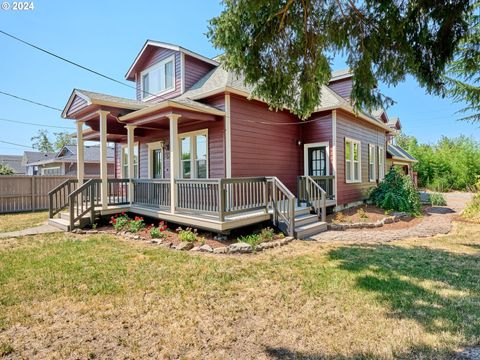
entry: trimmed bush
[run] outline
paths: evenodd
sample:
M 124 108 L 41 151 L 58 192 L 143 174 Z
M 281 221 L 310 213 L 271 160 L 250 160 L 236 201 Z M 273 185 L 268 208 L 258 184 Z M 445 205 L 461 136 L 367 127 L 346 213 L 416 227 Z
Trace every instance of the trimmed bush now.
M 440 193 L 430 193 L 429 196 L 429 201 L 431 205 L 436 206 L 446 206 L 447 204 L 445 197 Z
M 421 212 L 421 208 L 420 199 L 418 194 L 410 177 L 402 174 L 397 168 L 392 168 L 386 175 L 384 180 L 371 192 L 370 199 L 374 204 L 383 209 L 389 211 L 399 211 L 408 213 L 412 215 L 419 215 Z

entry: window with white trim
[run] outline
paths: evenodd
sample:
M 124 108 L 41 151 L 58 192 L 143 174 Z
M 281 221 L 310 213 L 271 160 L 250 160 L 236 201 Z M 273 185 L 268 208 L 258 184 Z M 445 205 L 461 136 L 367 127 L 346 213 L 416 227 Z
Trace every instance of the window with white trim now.
M 49 167 L 45 168 L 42 168 L 42 175 L 61 175 L 61 168 L 59 167 Z
M 380 181 L 384 179 L 385 175 L 385 152 L 384 148 L 379 146 L 378 149 L 378 159 L 379 175 L 379 179 Z
M 150 98 L 150 97 L 173 90 L 175 85 L 175 55 L 173 55 L 157 63 L 142 71 L 140 75 L 140 82 L 142 99 Z
M 185 179 L 204 178 L 208 178 L 208 132 L 206 129 L 200 131 L 189 133 L 179 135 L 180 143 L 180 169 L 181 177 Z
M 345 179 L 347 183 L 357 182 L 361 182 L 361 146 L 360 141 L 347 138 L 345 138 Z
M 369 181 L 371 182 L 375 182 L 376 180 L 376 146 L 372 144 L 369 144 Z
M 129 178 L 128 164 L 128 160 L 129 154 L 128 145 L 122 145 L 122 150 L 121 154 L 122 158 L 122 177 L 125 178 Z M 134 156 L 133 161 L 134 173 L 134 177 L 137 178 L 139 177 L 139 169 L 138 164 L 139 152 L 139 148 L 138 143 L 135 143 L 134 148 Z

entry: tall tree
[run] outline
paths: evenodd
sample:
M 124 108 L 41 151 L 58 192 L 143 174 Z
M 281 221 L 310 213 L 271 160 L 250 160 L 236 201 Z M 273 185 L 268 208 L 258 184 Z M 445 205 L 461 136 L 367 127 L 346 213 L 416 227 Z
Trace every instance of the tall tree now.
M 339 53 L 345 55 L 347 64 L 353 72 L 354 84 L 352 94 L 352 99 L 357 109 L 391 104 L 392 100 L 382 95 L 377 88 L 377 82 L 381 81 L 389 85 L 395 85 L 409 74 L 413 75 L 429 92 L 440 93 L 443 88 L 442 75 L 458 44 L 467 31 L 467 19 L 471 10 L 468 0 L 429 1 L 421 0 L 393 0 L 387 1 L 361 0 L 224 0 L 225 9 L 219 16 L 211 20 L 208 35 L 215 46 L 224 50 L 223 62 L 227 69 L 244 74 L 246 83 L 254 86 L 253 95 L 264 99 L 274 108 L 286 107 L 305 120 L 319 103 L 322 85 L 327 84 L 331 75 L 332 58 Z
M 472 14 L 470 18 L 470 22 L 469 29 L 466 35 L 462 40 L 460 44 L 454 60 L 451 64 L 446 79 L 449 86 L 449 93 L 456 102 L 464 102 L 468 105 L 460 111 L 466 115 L 462 119 L 474 122 L 480 122 L 480 1 L 477 0 L 472 6 Z
M 74 145 L 76 144 L 75 139 L 73 134 L 66 132 L 56 132 L 58 133 L 54 133 L 55 137 L 54 146 L 56 150 L 60 150 L 63 146 L 68 145 Z
M 37 135 L 31 138 L 32 144 L 32 148 L 45 152 L 52 152 L 54 151 L 54 147 L 48 136 L 49 135 L 47 130 L 41 129 L 40 129 L 37 134 Z

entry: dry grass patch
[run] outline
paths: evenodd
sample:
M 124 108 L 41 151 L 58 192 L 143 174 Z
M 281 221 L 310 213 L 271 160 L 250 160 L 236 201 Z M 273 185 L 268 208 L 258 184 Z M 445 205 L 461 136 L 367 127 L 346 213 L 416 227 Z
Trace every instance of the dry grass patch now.
M 0 215 L 0 233 L 7 232 L 22 230 L 28 228 L 44 224 L 48 219 L 48 212 L 44 211 L 40 212 L 30 212 L 14 214 L 4 214 Z
M 7 358 L 125 358 L 208 359 L 231 358 L 254 359 L 406 359 L 446 359 L 460 347 L 480 342 L 480 225 L 459 224 L 452 235 L 398 242 L 393 245 L 325 244 L 298 241 L 287 247 L 252 256 L 217 256 L 177 252 L 120 240 L 110 236 L 94 236 L 81 240 L 66 234 L 31 237 L 26 247 L 21 240 L 14 246 L 0 248 L 0 342 L 8 352 Z

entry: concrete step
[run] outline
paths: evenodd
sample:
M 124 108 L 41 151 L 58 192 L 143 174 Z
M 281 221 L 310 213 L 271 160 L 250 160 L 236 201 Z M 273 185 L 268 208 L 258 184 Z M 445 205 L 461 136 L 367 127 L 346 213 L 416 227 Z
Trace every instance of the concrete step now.
M 303 215 L 296 216 L 295 219 L 295 226 L 298 227 L 314 223 L 318 221 L 318 216 L 315 214 L 301 214 Z
M 312 236 L 320 233 L 327 230 L 327 226 L 326 222 L 325 222 L 318 221 L 313 223 L 301 226 L 295 227 L 295 237 L 298 239 L 306 239 Z
M 48 224 L 64 231 L 70 231 L 70 226 L 69 221 L 61 218 L 51 218 L 48 220 Z

